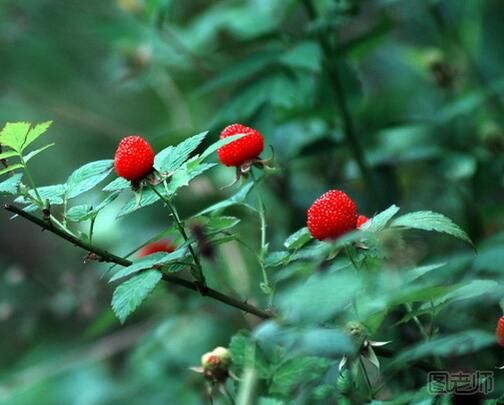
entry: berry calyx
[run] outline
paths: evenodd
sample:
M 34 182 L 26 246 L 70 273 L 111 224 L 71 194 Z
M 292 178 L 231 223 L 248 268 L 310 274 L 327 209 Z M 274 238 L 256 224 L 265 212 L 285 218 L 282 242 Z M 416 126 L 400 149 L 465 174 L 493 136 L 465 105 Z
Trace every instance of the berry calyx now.
M 148 244 L 138 251 L 137 256 L 139 257 L 143 257 L 154 253 L 161 252 L 171 253 L 176 250 L 176 246 L 169 240 L 160 240 Z
M 367 216 L 363 215 L 358 215 L 356 223 L 356 228 L 360 229 L 361 226 L 369 220 L 369 218 Z
M 356 205 L 349 196 L 342 191 L 338 190 L 330 190 L 317 199 L 307 211 L 307 226 L 309 231 L 313 237 L 319 240 L 334 239 L 356 228 L 357 214 L 357 209 Z
M 149 143 L 142 137 L 136 135 L 123 138 L 119 144 L 115 154 L 114 165 L 116 172 L 119 176 L 134 183 L 138 183 L 149 174 L 153 171 L 154 158 L 155 154 Z
M 502 347 L 504 347 L 504 316 L 501 316 L 498 321 L 497 323 L 496 332 L 496 336 L 498 344 Z
M 236 167 L 240 167 L 245 164 L 252 163 L 257 160 L 264 148 L 264 138 L 258 131 L 254 129 L 241 124 L 232 124 L 223 129 L 220 135 L 220 139 L 224 139 L 230 136 L 242 134 L 246 134 L 246 135 L 230 143 L 219 148 L 217 152 L 220 162 L 226 166 Z

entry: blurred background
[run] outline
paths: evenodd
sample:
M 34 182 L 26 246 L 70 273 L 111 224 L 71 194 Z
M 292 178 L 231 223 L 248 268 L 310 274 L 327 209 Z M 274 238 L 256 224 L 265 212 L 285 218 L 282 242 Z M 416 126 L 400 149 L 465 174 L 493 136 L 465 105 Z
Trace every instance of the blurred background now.
M 268 178 L 263 188 L 272 251 L 280 248 L 285 237 L 305 224 L 305 211 L 314 199 L 330 188 L 342 188 L 357 201 L 361 212 L 370 216 L 394 202 L 404 210 L 432 209 L 450 217 L 469 233 L 480 250 L 477 257 L 459 242 L 443 237 L 416 233 L 396 255 L 398 261 L 421 263 L 427 257 L 451 258 L 450 278 L 477 273 L 500 278 L 504 261 L 504 73 L 504 3 L 499 0 L 476 1 L 378 0 L 193 0 L 65 0 L 1 0 L 0 9 L 0 122 L 55 120 L 46 138 L 57 145 L 30 163 L 38 185 L 61 184 L 74 169 L 89 161 L 111 158 L 121 137 L 140 133 L 158 150 L 208 129 L 207 145 L 216 140 L 222 127 L 236 121 L 259 129 L 274 150 L 279 173 Z M 199 363 L 200 355 L 218 345 L 225 346 L 236 329 L 251 327 L 254 321 L 217 303 L 169 287 L 159 286 L 152 297 L 121 327 L 109 308 L 112 288 L 102 277 L 108 266 L 83 263 L 83 252 L 21 220 L 10 221 L 9 212 L 0 213 L 0 402 L 18 404 L 203 403 L 204 387 L 200 377 L 187 369 Z M 161 206 L 151 207 L 124 219 L 115 219 L 120 200 L 97 221 L 96 242 L 122 255 L 169 226 L 169 219 Z M 227 291 L 249 298 L 256 295 L 259 272 L 251 254 L 232 242 L 219 248 L 213 284 L 224 278 Z M 176 200 L 184 217 L 234 193 L 236 189 L 220 189 L 233 180 L 234 170 L 220 166 L 194 181 Z M 242 238 L 258 246 L 258 219 L 246 210 L 234 209 L 230 213 L 244 219 L 238 229 Z M 476 322 L 493 325 L 500 313 L 497 307 L 482 314 L 465 314 Z M 86 198 L 99 202 L 104 197 L 97 191 Z

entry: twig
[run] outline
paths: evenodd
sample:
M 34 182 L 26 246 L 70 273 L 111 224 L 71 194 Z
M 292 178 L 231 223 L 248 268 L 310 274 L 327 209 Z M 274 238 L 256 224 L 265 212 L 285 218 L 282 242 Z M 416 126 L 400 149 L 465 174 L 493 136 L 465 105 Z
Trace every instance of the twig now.
M 129 266 L 133 263 L 101 248 L 85 242 L 74 236 L 55 226 L 50 222 L 44 220 L 24 211 L 18 207 L 7 204 L 4 208 L 8 211 L 20 216 L 48 231 L 89 252 L 96 254 L 101 261 L 118 264 L 125 267 Z M 216 300 L 236 308 L 264 319 L 268 319 L 274 316 L 270 313 L 262 310 L 252 305 L 240 301 L 224 294 L 211 288 L 207 288 L 205 295 Z M 194 282 L 180 278 L 171 274 L 163 274 L 163 280 L 197 292 L 201 292 L 201 286 Z

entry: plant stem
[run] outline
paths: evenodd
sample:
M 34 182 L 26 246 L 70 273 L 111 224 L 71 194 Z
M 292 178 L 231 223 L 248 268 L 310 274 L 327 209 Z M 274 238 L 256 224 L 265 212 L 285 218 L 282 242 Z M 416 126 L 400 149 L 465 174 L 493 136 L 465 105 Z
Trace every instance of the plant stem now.
M 258 259 L 261 269 L 263 280 L 261 284 L 261 288 L 265 294 L 271 295 L 273 291 L 272 290 L 269 280 L 268 275 L 264 266 L 264 257 L 267 251 L 266 234 L 265 208 L 259 188 L 259 183 L 254 174 L 251 167 L 250 172 L 258 202 L 258 213 L 260 221 L 261 238 L 260 247 L 260 251 Z
M 118 264 L 125 267 L 130 266 L 132 262 L 111 253 L 106 250 L 85 242 L 63 230 L 56 227 L 51 223 L 35 216 L 13 205 L 4 205 L 6 210 L 22 217 L 48 231 L 89 252 L 96 254 L 101 261 Z M 274 316 L 270 313 L 262 310 L 254 306 L 233 298 L 208 287 L 205 291 L 205 295 L 216 300 L 236 308 L 264 319 L 269 319 Z M 180 278 L 171 274 L 163 274 L 163 280 L 197 292 L 201 292 L 201 286 L 194 282 Z
M 332 85 L 335 99 L 343 125 L 345 139 L 352 154 L 358 166 L 363 179 L 366 184 L 366 189 L 370 198 L 369 201 L 375 201 L 382 198 L 372 172 L 369 167 L 364 155 L 364 150 L 359 142 L 352 116 L 349 109 L 347 99 L 342 84 L 338 68 L 331 60 L 334 56 L 334 52 L 330 43 L 326 37 L 322 35 L 318 35 L 318 41 L 324 54 L 326 70 Z M 311 0 L 303 0 L 303 4 L 309 16 L 312 21 L 317 19 L 317 11 Z M 377 205 L 381 205 L 379 200 Z
M 422 335 L 427 342 L 430 338 L 422 324 L 419 319 L 415 314 L 412 318 L 418 327 Z M 407 303 L 404 304 L 409 314 L 410 312 L 411 314 L 412 310 L 411 304 Z
M 19 158 L 20 158 L 20 162 L 23 166 L 26 176 L 30 185 L 34 191 L 35 195 L 36 195 L 39 207 L 42 208 L 44 207 L 44 202 L 41 197 L 36 186 L 33 178 L 30 171 L 27 166 L 27 164 L 23 156 L 20 153 Z
M 188 248 L 196 266 L 191 271 L 196 280 L 206 287 L 206 281 L 203 273 L 201 264 L 198 256 L 195 252 L 192 245 L 189 241 L 189 238 L 175 208 L 169 199 L 167 198 L 155 188 L 155 186 L 150 187 L 160 198 L 168 207 L 173 217 L 179 231 L 184 240 L 188 243 Z

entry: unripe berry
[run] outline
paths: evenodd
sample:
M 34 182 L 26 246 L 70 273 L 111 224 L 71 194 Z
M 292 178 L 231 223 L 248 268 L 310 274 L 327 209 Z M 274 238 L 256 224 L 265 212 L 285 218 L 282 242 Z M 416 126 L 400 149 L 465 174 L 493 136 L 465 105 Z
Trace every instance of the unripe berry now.
M 246 135 L 219 148 L 217 152 L 220 162 L 227 166 L 241 167 L 245 163 L 254 160 L 258 158 L 264 148 L 264 138 L 257 130 L 240 124 L 231 124 L 222 131 L 220 135 L 220 139 L 224 139 L 230 136 L 242 134 L 246 134 Z
M 142 180 L 147 175 L 152 172 L 153 168 L 155 153 L 149 144 L 144 138 L 134 135 L 136 136 L 129 136 L 121 140 L 115 154 L 114 164 L 116 172 L 119 176 L 124 178 L 132 182 L 136 183 Z
M 340 190 L 330 190 L 317 199 L 307 211 L 307 227 L 313 237 L 319 240 L 334 239 L 355 228 L 357 219 L 357 209 L 356 204 L 352 201 L 350 197 Z

